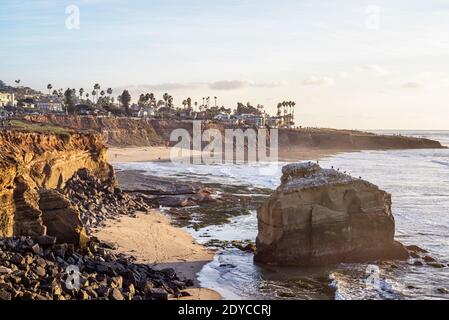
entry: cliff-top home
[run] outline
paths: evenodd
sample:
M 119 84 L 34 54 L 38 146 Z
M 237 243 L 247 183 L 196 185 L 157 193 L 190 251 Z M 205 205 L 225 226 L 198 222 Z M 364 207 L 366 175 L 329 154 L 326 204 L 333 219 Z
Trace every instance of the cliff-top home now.
M 47 113 L 48 112 L 62 112 L 63 108 L 62 103 L 60 98 L 51 96 L 43 96 L 36 102 L 36 106 L 39 111 Z
M 16 102 L 14 93 L 4 92 L 0 92 L 0 107 L 13 106 L 17 105 L 16 104 Z

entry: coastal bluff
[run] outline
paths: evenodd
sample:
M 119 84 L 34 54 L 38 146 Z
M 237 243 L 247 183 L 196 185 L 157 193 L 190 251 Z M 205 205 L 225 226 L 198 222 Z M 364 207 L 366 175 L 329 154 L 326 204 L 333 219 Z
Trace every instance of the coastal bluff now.
M 192 135 L 192 120 L 164 120 L 132 118 L 84 116 L 76 115 L 31 115 L 25 116 L 25 120 L 35 123 L 55 125 L 81 132 L 95 132 L 102 135 L 107 146 L 112 147 L 143 147 L 165 145 L 169 142 L 171 132 L 176 129 L 185 129 Z M 439 142 L 424 138 L 395 135 L 385 135 L 353 130 L 342 130 L 323 128 L 306 128 L 294 129 L 280 128 L 279 133 L 279 149 L 280 157 L 286 159 L 304 159 L 300 156 L 295 156 L 296 151 L 313 150 L 320 150 L 328 153 L 349 151 L 368 150 L 444 148 Z M 245 128 L 245 126 L 235 125 L 209 121 L 204 123 L 203 129 L 216 129 L 223 133 L 225 129 L 232 129 Z
M 94 134 L 72 133 L 46 133 L 6 130 L 0 132 L 0 237 L 22 236 L 38 236 L 47 235 L 56 236 L 59 241 L 79 243 L 85 240 L 83 225 L 80 219 L 78 211 L 74 209 L 64 195 L 54 191 L 63 189 L 66 182 L 79 170 L 85 168 L 98 178 L 111 184 L 116 183 L 113 169 L 106 159 L 106 148 L 100 135 Z
M 281 184 L 257 211 L 258 224 L 257 251 L 254 261 L 284 265 L 314 266 L 345 262 L 364 262 L 382 259 L 407 259 L 408 253 L 401 243 L 394 241 L 395 223 L 391 210 L 391 195 L 371 183 L 332 169 L 324 169 L 315 163 L 296 163 L 285 166 L 282 171 Z

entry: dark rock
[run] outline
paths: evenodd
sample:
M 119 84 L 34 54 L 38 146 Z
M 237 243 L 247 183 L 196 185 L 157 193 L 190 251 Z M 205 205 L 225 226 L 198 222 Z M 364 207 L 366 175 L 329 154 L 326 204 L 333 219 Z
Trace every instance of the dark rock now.
M 152 299 L 159 300 L 168 300 L 168 293 L 162 288 L 151 288 L 148 293 Z
M 431 262 L 427 263 L 427 264 L 432 267 L 442 269 L 440 268 L 445 268 L 446 266 L 444 264 L 436 262 Z
M 56 237 L 52 236 L 44 235 L 37 237 L 37 239 L 36 239 L 38 244 L 44 247 L 48 247 L 53 245 L 56 244 Z
M 427 256 L 424 257 L 423 260 L 428 263 L 431 262 L 435 262 L 436 260 L 432 257 L 427 255 Z
M 12 297 L 11 293 L 4 289 L 0 288 L 0 300 L 11 300 L 12 298 Z
M 406 249 L 412 252 L 419 253 L 428 253 L 428 251 L 426 251 L 426 250 L 419 247 L 415 245 L 408 245 L 410 246 L 406 246 Z

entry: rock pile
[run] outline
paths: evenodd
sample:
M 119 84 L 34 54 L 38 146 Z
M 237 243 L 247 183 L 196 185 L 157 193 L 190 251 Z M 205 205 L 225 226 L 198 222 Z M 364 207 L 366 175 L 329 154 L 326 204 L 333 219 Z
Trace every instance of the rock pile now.
M 95 177 L 86 169 L 81 169 L 68 181 L 62 191 L 68 198 L 71 202 L 73 207 L 80 212 L 80 218 L 89 235 L 92 228 L 103 226 L 106 219 L 114 219 L 122 215 L 135 216 L 136 211 L 148 211 L 152 206 L 151 202 L 144 197 L 138 194 L 129 194 L 124 192 L 119 188 L 111 184 L 104 183 Z
M 92 239 L 85 250 L 76 249 L 73 245 L 61 244 L 56 244 L 56 238 L 48 236 L 41 236 L 34 239 L 22 236 L 18 238 L 0 238 L 0 300 L 24 299 L 33 300 L 89 300 L 93 299 L 110 300 L 164 300 L 189 295 L 182 291 L 193 284 L 192 280 L 181 281 L 176 275 L 173 269 L 155 270 L 145 264 L 135 264 L 132 258 L 122 255 L 116 255 L 106 248 L 111 245 L 101 243 L 96 239 Z
M 368 182 L 331 169 L 321 169 L 318 164 L 308 163 L 290 164 L 284 167 L 280 185 L 258 210 L 258 228 L 256 261 L 291 265 L 319 265 L 342 262 L 371 261 L 381 259 L 406 259 L 409 252 L 399 243 L 394 241 L 395 225 L 391 209 L 391 195 Z

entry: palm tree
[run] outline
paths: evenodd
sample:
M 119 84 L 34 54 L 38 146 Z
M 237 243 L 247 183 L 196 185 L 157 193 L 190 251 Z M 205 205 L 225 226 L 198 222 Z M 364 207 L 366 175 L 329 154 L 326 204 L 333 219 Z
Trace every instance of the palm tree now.
M 89 102 L 89 93 L 86 93 L 86 98 Z
M 17 84 L 17 88 L 18 87 L 21 81 L 20 79 L 16 80 L 15 79 L 15 83 Z
M 104 103 L 104 99 L 103 99 L 105 94 L 106 94 L 104 90 L 101 90 L 100 94 L 101 98 L 102 105 Z
M 207 98 L 204 97 L 202 98 L 203 102 L 203 106 L 205 106 L 205 99 Z
M 163 95 L 163 99 L 165 103 L 166 108 L 167 106 L 167 102 L 168 104 L 169 97 L 168 93 L 164 93 Z
M 110 99 L 113 92 L 112 88 L 108 88 L 107 91 L 108 96 L 109 94 L 109 97 Z
M 97 83 L 94 84 L 94 89 L 96 92 L 96 94 L 95 94 L 97 97 L 97 102 L 98 100 L 98 92 L 101 88 L 99 84 Z
M 284 109 L 283 112 L 284 116 L 283 117 L 284 126 L 285 125 L 287 116 L 287 103 L 288 102 L 284 101 L 282 103 Z
M 278 103 L 277 108 L 277 115 L 278 117 L 282 115 L 281 114 L 282 103 Z
M 214 96 L 215 103 L 215 107 L 217 107 L 217 98 L 218 97 Z
M 97 93 L 94 89 L 92 92 L 93 100 L 94 105 L 96 103 L 95 98 L 97 94 Z
M 153 93 L 150 93 L 149 96 L 150 106 L 155 107 L 156 105 L 156 101 L 155 97 Z
M 296 121 L 295 120 L 295 110 L 296 102 L 292 101 L 292 122 Z
M 198 106 L 198 102 L 196 100 L 194 103 L 195 108 L 196 110 Z
M 84 90 L 85 89 L 81 88 L 79 90 L 80 99 L 82 99 L 83 98 Z
M 190 97 L 188 97 L 186 101 L 187 103 L 188 109 L 191 109 L 191 105 L 192 101 Z
M 48 83 L 47 88 L 49 91 L 49 95 L 51 95 L 51 91 L 53 88 L 51 84 L 49 84 Z

